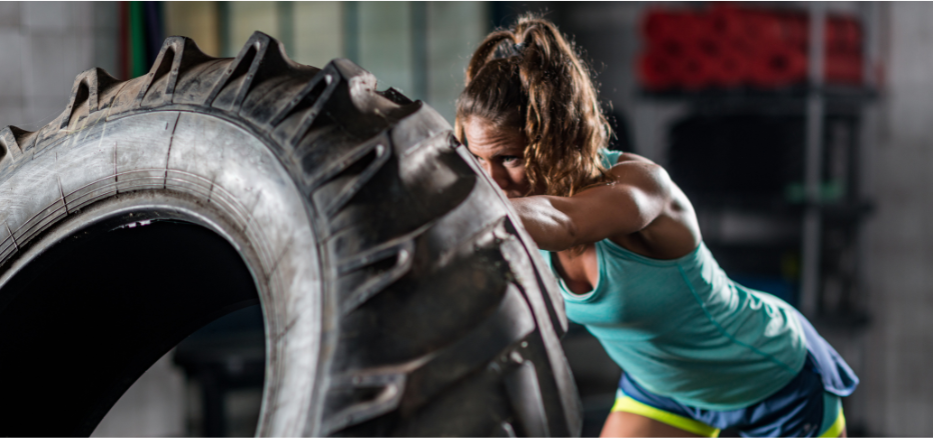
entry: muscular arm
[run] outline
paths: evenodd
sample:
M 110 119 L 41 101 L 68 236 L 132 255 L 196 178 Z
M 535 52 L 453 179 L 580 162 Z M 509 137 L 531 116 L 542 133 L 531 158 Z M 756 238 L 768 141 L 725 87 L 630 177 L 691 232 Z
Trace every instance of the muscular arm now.
M 663 168 L 652 163 L 639 161 L 628 161 L 615 166 L 609 172 L 615 182 L 608 185 L 591 188 L 571 197 L 547 196 L 533 196 L 511 200 L 528 232 L 542 250 L 561 251 L 577 245 L 590 243 L 607 238 L 631 234 L 643 230 L 663 213 L 670 203 L 672 183 Z

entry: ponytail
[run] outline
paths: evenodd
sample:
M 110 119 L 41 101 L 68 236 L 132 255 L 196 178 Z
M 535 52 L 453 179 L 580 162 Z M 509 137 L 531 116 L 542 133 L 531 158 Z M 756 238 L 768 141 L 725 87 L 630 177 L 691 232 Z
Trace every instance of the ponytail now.
M 607 145 L 611 130 L 599 107 L 597 95 L 588 69 L 575 52 L 573 47 L 548 20 L 526 14 L 511 28 L 494 32 L 487 36 L 472 56 L 466 72 L 466 86 L 457 102 L 456 135 L 464 141 L 463 122 L 470 117 L 481 117 L 498 129 L 520 129 L 527 141 L 524 153 L 526 174 L 532 188 L 543 188 L 548 195 L 570 196 L 585 188 L 605 181 L 605 170 L 597 151 Z

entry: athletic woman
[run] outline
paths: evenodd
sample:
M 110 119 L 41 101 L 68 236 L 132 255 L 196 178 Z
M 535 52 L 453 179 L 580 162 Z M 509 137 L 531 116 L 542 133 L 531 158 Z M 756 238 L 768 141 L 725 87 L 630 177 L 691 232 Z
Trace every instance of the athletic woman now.
M 693 206 L 661 166 L 637 155 L 605 150 L 610 133 L 587 68 L 552 23 L 529 16 L 520 18 L 511 29 L 490 33 L 473 55 L 466 73 L 466 87 L 458 100 L 456 130 L 483 168 L 507 195 L 559 281 L 569 319 L 586 326 L 624 371 L 612 411 L 604 426 L 603 436 L 716 436 L 724 427 L 736 430 L 744 436 L 845 436 L 845 423 L 839 398 L 851 394 L 859 380 L 833 349 L 793 307 L 771 295 L 744 287 L 728 278 L 703 243 Z

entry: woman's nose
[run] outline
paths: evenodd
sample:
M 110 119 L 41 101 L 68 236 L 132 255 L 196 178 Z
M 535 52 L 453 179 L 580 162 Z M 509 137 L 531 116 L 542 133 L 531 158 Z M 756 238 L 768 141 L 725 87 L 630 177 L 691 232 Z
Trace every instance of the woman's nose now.
M 479 162 L 483 169 L 494 181 L 501 189 L 505 190 L 509 184 L 509 181 L 507 171 L 501 166 L 494 166 L 489 161 L 483 160 Z
M 506 190 L 510 184 L 510 181 L 508 173 L 505 169 L 500 166 L 490 166 L 490 170 L 487 170 L 491 177 L 497 184 L 501 189 Z

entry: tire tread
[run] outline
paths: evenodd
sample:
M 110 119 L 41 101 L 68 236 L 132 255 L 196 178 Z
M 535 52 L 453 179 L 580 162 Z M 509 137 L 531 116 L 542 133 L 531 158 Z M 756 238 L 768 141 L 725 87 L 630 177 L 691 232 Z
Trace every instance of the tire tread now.
M 453 136 L 449 124 L 421 101 L 412 101 L 393 88 L 378 93 L 374 76 L 347 60 L 337 58 L 320 69 L 295 63 L 287 57 L 281 42 L 256 31 L 234 59 L 217 59 L 204 54 L 189 37 L 166 38 L 148 74 L 122 82 L 97 67 L 77 75 L 68 106 L 54 121 L 34 133 L 10 126 L 0 131 L 0 176 L 32 151 L 52 146 L 90 125 L 141 112 L 185 110 L 220 116 L 254 132 L 274 151 L 306 197 L 324 265 L 324 302 L 337 312 L 317 379 L 328 383 L 314 396 L 322 418 L 309 423 L 308 435 L 381 435 L 482 433 L 579 434 L 579 402 L 557 339 L 566 323 L 540 268 L 533 262 L 528 239 L 514 225 L 511 210 Z M 463 402 L 462 419 L 429 413 L 439 406 L 447 406 L 459 394 L 471 394 Z M 8 230 L 16 250 L 30 238 L 29 229 Z M 70 212 L 62 192 L 63 215 Z

